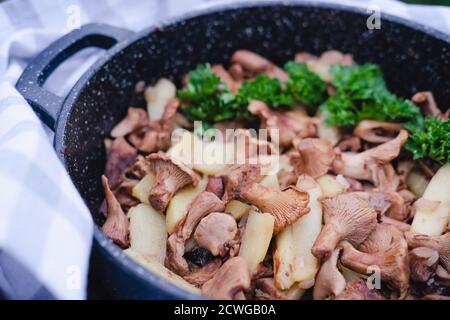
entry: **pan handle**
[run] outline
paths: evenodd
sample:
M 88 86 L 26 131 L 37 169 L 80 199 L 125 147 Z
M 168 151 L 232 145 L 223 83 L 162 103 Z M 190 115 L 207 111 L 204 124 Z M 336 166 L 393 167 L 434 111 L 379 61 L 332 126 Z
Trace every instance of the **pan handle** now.
M 55 129 L 55 125 L 63 104 L 64 98 L 56 95 L 51 92 L 44 89 L 43 85 L 55 69 L 72 55 L 87 47 L 96 47 L 106 49 L 110 48 L 130 35 L 132 31 L 103 24 L 92 23 L 83 26 L 70 32 L 51 44 L 35 58 L 26 68 L 16 84 L 16 87 L 19 92 L 29 103 L 40 118 L 47 126 L 53 130 Z

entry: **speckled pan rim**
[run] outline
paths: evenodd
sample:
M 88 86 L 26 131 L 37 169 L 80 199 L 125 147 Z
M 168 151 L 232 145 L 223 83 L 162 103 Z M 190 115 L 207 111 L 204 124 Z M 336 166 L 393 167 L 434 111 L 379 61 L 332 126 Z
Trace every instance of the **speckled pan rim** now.
M 81 89 L 88 84 L 90 79 L 94 76 L 97 71 L 114 56 L 127 47 L 142 38 L 149 35 L 153 31 L 158 28 L 168 26 L 183 21 L 206 15 L 213 14 L 218 12 L 255 7 L 271 7 L 275 6 L 298 7 L 310 7 L 328 9 L 354 13 L 367 16 L 367 12 L 362 8 L 332 3 L 300 1 L 292 1 L 288 2 L 282 1 L 256 1 L 254 2 L 213 5 L 201 8 L 192 12 L 185 14 L 156 23 L 152 26 L 133 34 L 110 49 L 85 72 L 76 83 L 67 96 L 65 100 L 59 117 L 56 125 L 55 132 L 54 147 L 63 164 L 66 165 L 64 157 L 64 132 L 69 112 L 77 98 Z M 167 294 L 171 295 L 180 299 L 205 299 L 205 297 L 195 294 L 190 293 L 185 290 L 165 281 L 159 276 L 145 269 L 123 253 L 121 249 L 104 236 L 97 225 L 95 225 L 94 236 L 94 240 L 101 248 L 105 250 L 111 263 L 115 262 L 121 269 L 126 271 L 145 282 L 151 283 L 162 290 Z M 440 31 L 412 21 L 393 15 L 382 13 L 381 18 L 392 23 L 402 25 L 413 30 L 424 33 L 448 44 L 450 43 L 450 36 Z

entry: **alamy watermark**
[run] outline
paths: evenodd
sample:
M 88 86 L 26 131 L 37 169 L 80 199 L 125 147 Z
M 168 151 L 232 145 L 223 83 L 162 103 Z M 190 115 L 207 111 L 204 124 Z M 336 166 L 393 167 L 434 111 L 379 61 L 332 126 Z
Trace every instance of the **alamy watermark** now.
M 214 128 L 202 130 L 203 124 L 199 121 L 194 121 L 194 131 L 201 134 L 194 134 L 184 129 L 175 129 L 172 133 L 172 150 L 171 156 L 180 160 L 184 163 L 191 166 L 200 165 L 204 166 L 223 165 L 235 165 L 254 164 L 260 165 L 262 175 L 270 175 L 278 173 L 279 163 L 279 129 L 229 129 L 221 130 Z M 177 149 L 177 145 L 182 147 Z

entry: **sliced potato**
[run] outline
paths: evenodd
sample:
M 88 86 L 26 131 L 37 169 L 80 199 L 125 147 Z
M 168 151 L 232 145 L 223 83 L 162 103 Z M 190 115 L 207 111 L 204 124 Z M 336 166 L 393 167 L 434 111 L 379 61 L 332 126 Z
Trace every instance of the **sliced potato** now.
M 332 196 L 346 191 L 346 186 L 345 186 L 335 179 L 337 178 L 332 175 L 328 174 L 326 174 L 316 179 L 317 182 L 320 186 L 322 191 L 322 195 L 325 196 Z
M 170 201 L 168 206 L 166 210 L 166 226 L 168 234 L 172 234 L 176 226 L 183 217 L 186 212 L 188 207 L 194 198 L 201 192 L 205 190 L 207 183 L 207 178 L 205 177 L 199 181 L 197 187 L 189 186 L 182 189 L 175 194 Z
M 147 87 L 144 93 L 144 96 L 147 103 L 147 109 L 150 120 L 159 120 L 162 118 L 166 105 L 170 99 L 175 98 L 176 94 L 176 86 L 169 80 L 161 77 L 153 87 Z
M 299 189 L 308 193 L 309 195 L 309 204 L 310 212 L 302 217 L 295 223 L 292 226 L 292 236 L 294 243 L 294 280 L 298 282 L 313 280 L 319 268 L 319 262 L 317 258 L 312 255 L 311 250 L 314 243 L 322 228 L 322 205 L 318 199 L 322 196 L 322 190 L 318 183 L 312 178 L 308 176 L 300 176 L 297 185 Z
M 233 160 L 233 153 L 231 150 L 230 145 L 220 142 L 203 142 L 201 151 L 202 157 L 196 159 L 193 166 L 195 170 L 208 175 L 218 175 L 222 173 L 229 165 Z
M 275 284 L 278 288 L 282 290 L 286 290 L 290 288 L 295 282 L 293 270 L 294 268 L 294 241 L 293 237 L 292 226 L 288 226 L 276 236 L 275 241 L 275 251 L 273 256 L 274 276 Z
M 411 232 L 414 232 L 424 234 L 431 236 L 439 236 L 445 231 L 449 222 L 450 216 L 450 164 L 446 164 L 440 168 L 432 178 L 423 194 L 424 195 L 413 204 L 416 212 L 411 227 Z
M 256 211 L 251 211 L 249 214 L 248 219 L 242 239 L 239 254 L 242 257 L 246 260 L 251 274 L 253 274 L 257 269 L 258 264 L 262 262 L 266 254 L 273 234 L 274 222 L 274 218 L 271 214 L 265 213 L 260 213 Z
M 123 251 L 128 255 L 128 256 L 145 268 L 151 272 L 159 276 L 163 279 L 189 292 L 201 295 L 201 290 L 189 283 L 181 277 L 169 270 L 170 269 L 165 268 L 163 264 L 147 256 L 133 250 L 130 248 Z
M 194 160 L 194 151 L 197 146 L 199 139 L 191 132 L 184 129 L 177 129 L 176 132 L 174 131 L 172 142 L 173 144 L 166 153 L 169 156 L 180 161 L 186 165 L 192 167 Z
M 411 232 L 423 234 L 431 236 L 438 236 L 442 234 L 446 229 L 449 222 L 450 210 L 450 201 L 443 202 L 441 201 L 434 201 L 426 199 L 423 197 L 414 202 L 413 207 L 416 211 L 410 230 Z
M 164 215 L 154 209 L 150 205 L 144 204 L 140 204 L 128 210 L 129 225 L 130 248 L 135 251 L 144 255 L 148 256 L 161 263 L 164 263 L 166 251 L 167 234 L 166 229 L 165 219 Z
M 426 189 L 429 182 L 429 180 L 422 174 L 416 171 L 411 171 L 408 175 L 406 179 L 406 182 L 408 189 L 412 191 L 417 197 L 421 197 Z
M 142 203 L 149 204 L 148 196 L 154 184 L 155 180 L 155 174 L 152 172 L 150 172 L 143 178 L 133 187 L 132 192 L 132 196 L 136 198 Z
M 423 195 L 424 198 L 429 200 L 436 201 L 441 201 L 443 202 L 450 201 L 450 164 L 445 164 L 440 168 L 432 178 L 429 183 Z
M 327 126 L 324 122 L 325 121 L 320 121 L 317 125 L 317 135 L 321 138 L 329 141 L 334 147 L 341 140 L 342 136 L 340 131 L 339 128 L 331 126 Z
M 231 213 L 236 220 L 240 219 L 251 210 L 251 206 L 237 200 L 231 200 L 227 205 L 225 209 L 225 212 Z
M 279 191 L 280 189 L 280 187 L 277 175 L 267 175 L 261 180 L 260 184 L 269 188 L 275 191 Z

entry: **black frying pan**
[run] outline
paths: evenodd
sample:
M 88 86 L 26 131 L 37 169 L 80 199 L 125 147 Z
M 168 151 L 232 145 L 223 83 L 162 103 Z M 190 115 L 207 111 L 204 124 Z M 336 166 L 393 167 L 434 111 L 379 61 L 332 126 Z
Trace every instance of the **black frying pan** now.
M 234 51 L 243 48 L 253 50 L 281 65 L 299 51 L 307 51 L 318 54 L 328 49 L 334 49 L 353 54 L 357 62 L 373 62 L 379 64 L 384 72 L 390 89 L 402 96 L 407 97 L 420 90 L 432 90 L 439 106 L 446 109 L 450 104 L 450 36 L 395 17 L 382 15 L 381 30 L 369 30 L 366 25 L 368 15 L 364 10 L 345 7 L 338 5 L 306 3 L 291 4 L 258 2 L 252 5 L 243 4 L 211 9 L 135 33 L 106 25 L 92 24 L 71 32 L 48 47 L 28 66 L 17 83 L 17 88 L 47 125 L 55 131 L 54 147 L 90 210 L 96 223 L 102 222 L 97 212 L 103 197 L 100 179 L 105 163 L 104 138 L 115 124 L 126 114 L 134 84 L 141 79 L 149 85 L 161 77 L 167 77 L 179 84 L 180 77 L 199 63 L 226 63 Z M 173 298 L 192 299 L 198 297 L 179 289 L 140 267 L 128 258 L 95 227 L 93 263 L 97 273 L 116 298 Z M 84 48 L 93 46 L 109 49 L 100 60 L 85 73 L 65 98 L 58 97 L 41 87 L 54 69 L 70 56 Z

